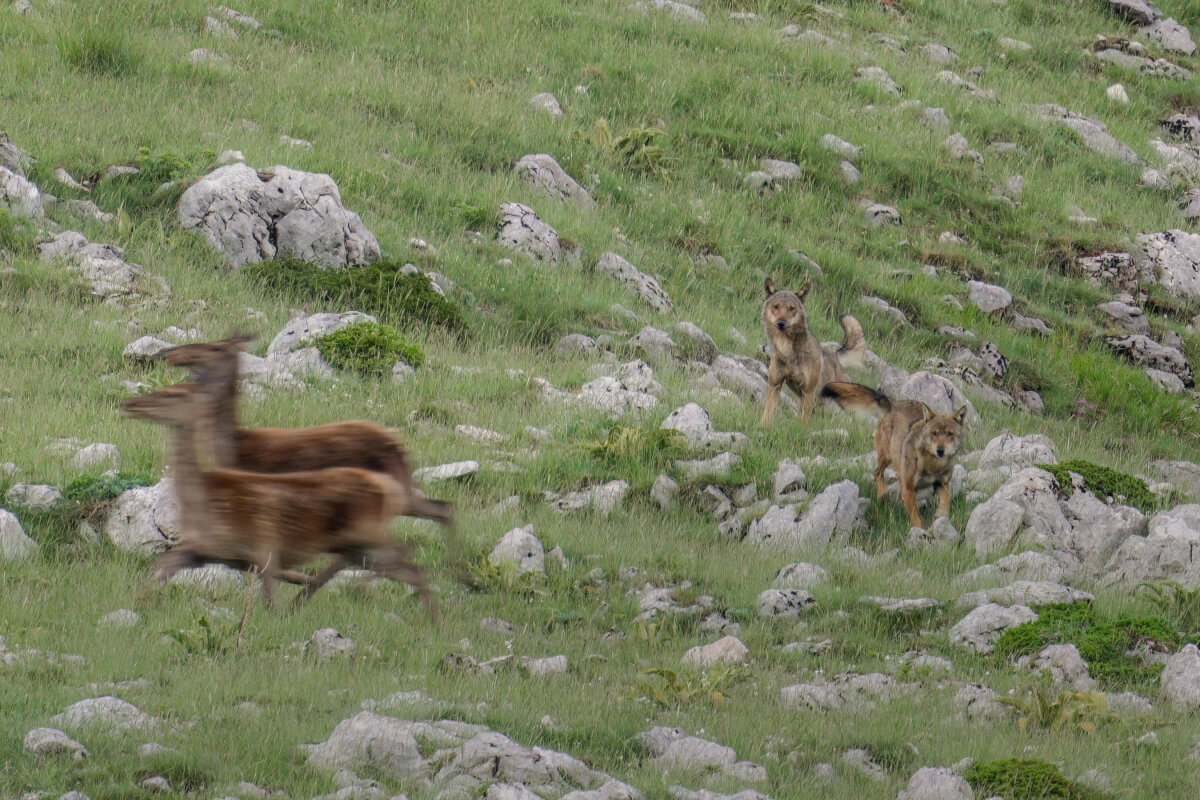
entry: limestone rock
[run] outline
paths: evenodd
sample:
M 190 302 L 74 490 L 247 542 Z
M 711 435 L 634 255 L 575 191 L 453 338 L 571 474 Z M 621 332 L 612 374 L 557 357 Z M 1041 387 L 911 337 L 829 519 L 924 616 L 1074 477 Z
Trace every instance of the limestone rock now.
M 672 411 L 659 428 L 680 431 L 692 449 L 713 450 L 738 449 L 748 443 L 748 436 L 739 432 L 723 432 L 717 431 L 706 411 L 696 403 L 690 403 Z
M 1036 620 L 1038 615 L 1026 606 L 1018 605 L 1007 607 L 991 602 L 974 609 L 950 629 L 949 633 L 951 642 L 971 649 L 980 654 L 986 655 L 992 652 L 996 642 L 1005 630 L 1025 622 Z
M 415 780 L 425 777 L 429 771 L 429 765 L 422 756 L 415 738 L 403 721 L 364 711 L 339 723 L 325 742 L 305 747 L 308 763 L 318 769 L 328 771 L 368 767 L 395 780 Z
M 1168 659 L 1160 678 L 1163 692 L 1176 707 L 1189 712 L 1200 706 L 1200 652 L 1195 645 L 1188 643 L 1180 652 Z
M 178 540 L 180 533 L 180 514 L 171 479 L 165 479 L 152 486 L 129 489 L 118 497 L 103 527 L 104 533 L 114 545 L 123 550 L 144 554 L 156 553 L 167 549 Z
M 642 272 L 616 253 L 608 252 L 601 256 L 596 265 L 598 271 L 617 279 L 624 286 L 637 294 L 646 303 L 660 312 L 668 312 L 674 309 L 673 302 L 654 278 Z
M 1115 157 L 1129 164 L 1140 164 L 1140 159 L 1130 147 L 1112 137 L 1107 131 L 1106 125 L 1100 121 L 1069 110 L 1057 104 L 1048 103 L 1029 106 L 1029 110 L 1035 117 L 1071 128 L 1078 133 L 1085 144 L 1091 149 L 1102 154 Z
M 23 747 L 24 751 L 36 756 L 46 756 L 69 755 L 75 760 L 81 760 L 89 757 L 90 753 L 84 745 L 66 735 L 63 731 L 52 728 L 36 728 L 27 733 L 23 741 Z
M 516 162 L 513 170 L 537 191 L 557 200 L 572 203 L 579 207 L 588 208 L 596 205 L 587 190 L 567 174 L 554 158 L 547 154 L 531 154 L 523 157 Z
M 237 163 L 217 168 L 187 189 L 179 200 L 178 215 L 183 228 L 198 230 L 212 246 L 224 254 L 234 267 L 286 255 L 327 268 L 370 264 L 380 258 L 379 243 L 357 214 L 344 208 L 338 187 L 330 175 L 304 172 L 279 165 L 261 172 L 244 164 Z
M 38 547 L 36 543 L 26 535 L 17 517 L 7 510 L 0 509 L 0 561 L 17 561 L 29 558 L 36 554 Z
M 685 665 L 705 669 L 720 664 L 734 665 L 744 662 L 749 654 L 749 650 L 740 640 L 733 636 L 726 636 L 708 645 L 694 647 L 687 651 L 681 660 Z
M 497 564 L 504 562 L 515 564 L 518 574 L 532 573 L 540 575 L 545 574 L 545 559 L 543 545 L 533 531 L 533 525 L 522 528 L 515 528 L 504 535 L 488 557 L 492 563 Z

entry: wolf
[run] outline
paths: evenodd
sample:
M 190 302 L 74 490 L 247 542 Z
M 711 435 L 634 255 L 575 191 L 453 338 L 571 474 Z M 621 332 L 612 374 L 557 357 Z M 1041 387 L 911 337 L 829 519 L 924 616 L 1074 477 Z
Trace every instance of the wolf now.
M 963 405 L 951 414 L 935 412 L 920 401 L 907 400 L 889 404 L 889 409 L 877 425 L 875 435 L 877 462 L 875 474 L 878 495 L 881 499 L 887 491 L 883 471 L 892 464 L 897 472 L 903 502 L 913 525 L 924 528 L 917 506 L 916 495 L 920 489 L 934 487 L 938 502 L 934 520 L 948 515 L 950 499 L 949 483 L 954 463 L 962 444 L 967 406 Z
M 778 290 L 771 279 L 767 278 L 764 285 L 766 295 L 761 314 L 767 337 L 770 357 L 765 405 L 762 423 L 765 427 L 771 424 L 781 387 L 786 383 L 799 398 L 801 419 L 807 420 L 824 388 L 832 382 L 849 383 L 846 366 L 861 366 L 866 349 L 866 342 L 861 324 L 853 316 L 844 315 L 839 319 L 844 332 L 843 344 L 833 353 L 826 353 L 809 328 L 804 301 L 811 287 L 807 284 L 796 291 Z

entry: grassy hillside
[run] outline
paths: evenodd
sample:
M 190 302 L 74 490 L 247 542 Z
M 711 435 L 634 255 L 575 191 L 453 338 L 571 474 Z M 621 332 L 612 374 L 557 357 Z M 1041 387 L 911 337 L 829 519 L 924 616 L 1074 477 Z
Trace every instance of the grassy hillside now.
M 117 220 L 68 224 L 94 242 L 112 243 L 172 287 L 167 304 L 133 310 L 95 302 L 64 267 L 37 258 L 37 227 L 0 216 L 0 347 L 0 459 L 22 470 L 1 480 L 67 485 L 82 473 L 49 444 L 60 436 L 118 445 L 121 471 L 158 477 L 165 463 L 162 431 L 118 415 L 123 380 L 173 384 L 183 373 L 121 358 L 129 341 L 177 325 L 216 339 L 237 328 L 258 334 L 257 354 L 295 312 L 349 311 L 273 290 L 237 271 L 175 219 L 178 194 L 231 147 L 259 169 L 277 164 L 332 175 L 344 200 L 378 237 L 385 257 L 448 275 L 467 324 L 461 333 L 401 317 L 392 320 L 428 359 L 403 385 L 345 375 L 244 403 L 245 424 L 298 426 L 362 417 L 399 430 L 420 466 L 471 458 L 486 462 L 473 481 L 429 489 L 453 504 L 477 562 L 509 528 L 531 523 L 548 549 L 560 544 L 570 564 L 531 584 L 482 568 L 484 588 L 472 591 L 449 581 L 436 528 L 396 522 L 440 580 L 441 624 L 397 587 L 323 593 L 294 616 L 253 606 L 239 646 L 233 645 L 246 594 L 151 586 L 151 562 L 77 540 L 72 521 L 18 513 L 40 555 L 4 566 L 0 633 L 8 647 L 85 655 L 83 664 L 31 659 L 0 667 L 0 780 L 5 796 L 78 789 L 97 799 L 146 795 L 140 778 L 161 773 L 199 797 L 228 796 L 242 779 L 299 798 L 333 791 L 332 776 L 307 767 L 294 746 L 322 740 L 366 699 L 417 688 L 455 705 L 442 715 L 485 724 L 523 744 L 566 751 L 658 798 L 673 784 L 738 791 L 735 779 L 663 772 L 630 737 L 655 725 L 679 726 L 767 767 L 768 780 L 754 787 L 773 798 L 894 797 L 917 767 L 1016 757 L 1056 762 L 1069 777 L 1100 768 L 1119 797 L 1178 797 L 1195 790 L 1200 770 L 1184 756 L 1200 736 L 1195 720 L 1168 710 L 1089 731 L 966 721 L 951 711 L 954 681 L 899 667 L 917 691 L 859 714 L 793 711 L 777 702 L 780 687 L 842 672 L 895 672 L 902 652 L 919 649 L 953 659 L 953 678 L 1022 694 L 1035 680 L 1002 660 L 966 655 L 946 638 L 957 611 L 894 620 L 858 600 L 866 594 L 955 600 L 955 577 L 978 564 L 968 546 L 940 554 L 902 549 L 909 526 L 898 501 L 875 502 L 851 543 L 876 557 L 865 565 L 809 553 L 832 573 L 802 624 L 756 617 L 755 600 L 783 564 L 803 558 L 729 541 L 693 502 L 663 513 L 648 492 L 672 459 L 648 445 L 606 460 L 591 450 L 615 424 L 605 414 L 545 402 L 532 378 L 577 389 L 597 359 L 555 353 L 563 334 L 612 335 L 620 361 L 636 355 L 624 342 L 643 326 L 694 322 L 726 352 L 758 354 L 763 276 L 789 288 L 813 281 L 808 315 L 818 336 L 840 338 L 837 315 L 855 313 L 875 354 L 908 371 L 949 352 L 939 325 L 968 327 L 1012 361 L 1001 387 L 1038 390 L 1046 413 L 1035 417 L 973 396 L 984 422 L 969 434 L 974 449 L 1002 431 L 1049 434 L 1061 459 L 1079 458 L 1138 473 L 1151 458 L 1192 459 L 1200 432 L 1193 394 L 1169 395 L 1105 347 L 1108 319 L 1094 307 L 1114 295 L 1077 275 L 1073 259 L 1147 232 L 1187 226 L 1172 192 L 1138 186 L 1141 169 L 1088 150 L 1071 131 L 1035 120 L 1024 106 L 1052 102 L 1099 119 L 1150 163 L 1161 117 L 1200 108 L 1196 82 L 1142 76 L 1087 56 L 1095 35 L 1134 36 L 1099 0 L 1074 3 L 833 0 L 818 6 L 780 0 L 705 0 L 706 26 L 628 10 L 622 0 L 438 3 L 247 1 L 236 7 L 264 24 L 227 39 L 202 32 L 207 3 L 134 0 L 110 8 L 34 0 L 34 14 L 0 13 L 1 128 L 36 159 L 28 175 L 45 193 L 93 200 Z M 780 458 L 858 456 L 871 450 L 872 427 L 827 410 L 803 425 L 787 410 L 765 431 L 757 404 L 701 394 L 681 363 L 659 367 L 660 405 L 620 423 L 649 432 L 676 406 L 700 401 L 719 429 L 749 435 L 741 466 L 722 485 L 756 484 L 765 497 Z M 741 625 L 750 665 L 724 702 L 638 700 L 692 646 L 716 639 L 693 619 L 638 624 L 636 590 L 689 581 Z M 93 751 L 90 760 L 35 759 L 21 752 L 21 737 L 75 700 L 112 692 L 171 723 L 155 735 L 77 736 Z M 526 261 L 493 241 L 497 205 L 524 201 L 580 251 L 582 267 Z M 550 153 L 597 200 L 582 211 L 539 196 L 511 172 L 527 153 Z M 453 651 L 478 657 L 568 655 L 571 672 L 543 678 L 446 672 L 437 665 Z M 660 315 L 591 266 L 610 249 L 659 279 L 677 310 Z M 619 478 L 631 483 L 630 497 L 610 516 L 551 512 L 542 496 Z M 1054 333 L 1037 338 L 966 304 L 968 278 L 1007 287 L 1019 312 L 1046 320 Z M 1156 338 L 1174 330 L 1195 364 L 1200 338 L 1185 326 L 1199 308 L 1153 287 L 1144 305 Z M 329 625 L 379 654 L 327 665 L 290 647 Z M 802 175 L 765 199 L 743 182 L 763 157 L 798 162 Z M 1103 618 L 1156 613 L 1143 596 L 1099 591 L 1095 606 Z M 658 157 L 630 163 L 611 143 L 622 134 L 655 127 Z M 838 156 L 819 145 L 829 132 L 862 147 L 857 185 L 841 180 Z M 979 99 L 936 80 L 938 71 L 977 68 L 996 100 Z M 806 467 L 812 493 L 846 476 L 874 495 L 864 468 Z M 162 632 L 200 629 L 200 616 L 216 625 L 218 645 L 192 653 Z M 887 772 L 876 781 L 841 763 L 846 748 L 866 747 Z M 98 179 L 89 193 L 59 183 L 58 167 L 81 180 L 136 162 L 140 176 Z M 897 207 L 903 226 L 872 228 L 858 204 L 863 198 Z M 785 44 L 776 31 L 790 23 L 822 31 L 839 45 Z M 882 66 L 903 89 L 899 98 L 853 78 L 859 67 Z M 119 607 L 137 610 L 145 623 L 130 629 L 98 629 L 96 619 Z M 959 130 L 985 162 L 952 158 L 942 141 Z M 782 644 L 811 637 L 833 641 L 820 655 L 784 654 Z M 152 739 L 179 751 L 159 764 L 138 759 L 137 745 Z M 1163 11 L 1195 29 L 1200 5 L 1162 0 Z M 493 447 L 454 434 L 465 423 L 508 435 Z M 902 327 L 857 299 L 882 296 L 913 323 Z M 952 130 L 934 130 L 911 100 L 946 109 Z M 186 54 L 202 46 L 228 55 L 226 66 L 191 65 Z M 960 60 L 943 67 L 919 49 L 930 41 L 954 48 Z M 1025 182 L 1016 206 L 990 199 L 1015 174 Z M 566 112 L 555 119 L 528 102 L 549 90 Z M 513 622 L 511 635 L 481 629 L 485 616 Z M 961 530 L 972 505 L 957 497 L 950 518 Z M 1132 102 L 1120 106 L 1104 92 L 1121 81 Z M 1029 52 L 1003 49 L 1001 36 L 1029 42 Z M 424 798 L 423 789 L 383 781 L 386 788 Z M 1153 729 L 1157 747 L 1127 744 Z M 1099 222 L 1070 222 L 1073 204 Z M 760 20 L 731 20 L 729 11 L 756 11 Z M 543 443 L 524 430 L 530 424 L 553 434 Z M 1156 682 L 1120 685 L 1154 695 Z M 727 270 L 696 257 L 722 255 Z M 1194 71 L 1197 58 L 1169 57 Z

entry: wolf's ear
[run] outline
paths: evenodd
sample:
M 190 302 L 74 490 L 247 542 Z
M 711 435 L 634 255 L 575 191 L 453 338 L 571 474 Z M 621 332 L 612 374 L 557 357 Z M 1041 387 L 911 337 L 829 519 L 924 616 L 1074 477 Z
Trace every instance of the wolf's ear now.
M 776 288 L 774 283 L 772 279 L 769 277 L 765 279 L 764 287 L 767 298 L 776 293 Z
M 810 291 L 812 287 L 811 283 L 806 283 L 796 291 L 797 296 L 803 301 L 807 295 Z
M 934 413 L 932 409 L 926 404 L 922 403 L 922 422 L 927 421 L 932 418 Z
M 967 405 L 964 404 L 955 411 L 952 418 L 960 425 L 964 423 L 967 411 Z

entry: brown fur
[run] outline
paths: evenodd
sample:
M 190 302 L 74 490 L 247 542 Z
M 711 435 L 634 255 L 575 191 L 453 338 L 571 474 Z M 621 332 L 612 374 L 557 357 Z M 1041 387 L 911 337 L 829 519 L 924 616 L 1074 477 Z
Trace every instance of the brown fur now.
M 181 384 L 127 400 L 122 406 L 126 414 L 166 425 L 173 429 L 172 456 L 175 486 L 180 505 L 182 534 L 179 545 L 158 557 L 156 575 L 161 582 L 184 567 L 216 562 L 260 570 L 266 602 L 273 606 L 275 595 L 274 581 L 283 577 L 282 573 L 326 553 L 332 557 L 330 563 L 310 580 L 293 604 L 300 605 L 338 572 L 352 563 L 363 563 L 387 576 L 413 585 L 436 618 L 437 610 L 423 570 L 409 561 L 409 546 L 388 538 L 386 520 L 408 511 L 410 499 L 404 487 L 386 475 L 362 469 L 341 467 L 312 471 L 269 475 L 236 470 L 201 470 L 196 453 L 197 385 Z
M 922 402 L 909 400 L 895 403 L 879 423 L 875 432 L 877 463 L 875 473 L 878 495 L 881 499 L 887 491 L 883 473 L 890 463 L 897 472 L 902 499 L 913 525 L 924 528 L 917 506 L 916 495 L 920 489 L 933 487 L 938 499 L 934 520 L 948 515 L 950 501 L 949 484 L 955 459 L 962 443 L 966 406 L 962 406 L 952 414 L 934 412 Z
M 236 419 L 238 355 L 250 341 L 248 337 L 236 335 L 228 339 L 215 342 L 178 346 L 165 351 L 165 359 L 172 365 L 188 368 L 201 386 L 208 413 L 204 415 L 204 439 L 209 442 L 214 466 L 266 473 L 276 473 L 339 467 L 356 467 L 388 474 L 403 486 L 411 500 L 407 515 L 450 523 L 451 509 L 448 503 L 423 497 L 416 488 L 403 444 L 388 430 L 366 420 L 355 420 L 297 429 L 240 427 Z
M 779 392 L 784 383 L 799 397 L 801 419 L 808 419 L 824 387 L 831 382 L 848 382 L 845 363 L 861 363 L 866 347 L 861 326 L 853 316 L 845 315 L 840 319 L 845 335 L 843 343 L 836 353 L 826 353 L 808 326 L 804 300 L 810 288 L 807 284 L 796 292 L 777 289 L 769 277 L 765 282 L 766 297 L 761 314 L 768 341 L 770 357 L 765 405 L 762 424 L 771 425 Z
M 881 392 L 861 384 L 848 382 L 830 382 L 821 391 L 822 397 L 831 399 L 845 411 L 852 414 L 879 419 L 891 409 L 891 400 Z

